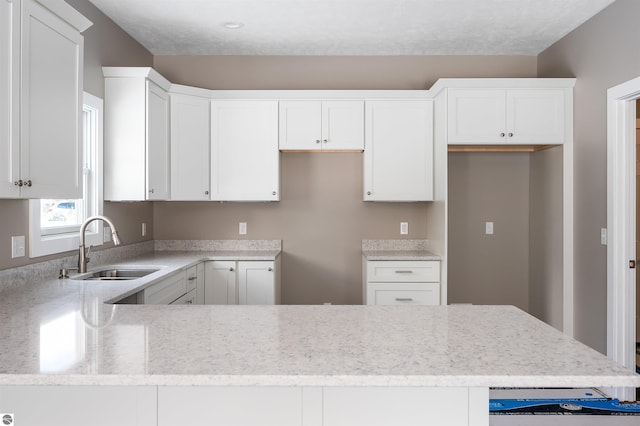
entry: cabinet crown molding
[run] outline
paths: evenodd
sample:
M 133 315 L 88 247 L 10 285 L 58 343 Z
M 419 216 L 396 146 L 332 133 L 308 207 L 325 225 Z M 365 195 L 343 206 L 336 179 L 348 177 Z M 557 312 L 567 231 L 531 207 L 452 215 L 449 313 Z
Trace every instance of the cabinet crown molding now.
M 81 33 L 83 32 L 93 25 L 93 22 L 88 19 L 75 9 L 63 0 L 34 0 L 48 9 Z M 11 4 L 14 0 L 6 0 Z
M 171 82 L 151 67 L 103 67 L 103 76 L 107 78 L 146 78 L 161 87 L 163 90 L 168 91 L 172 85 Z

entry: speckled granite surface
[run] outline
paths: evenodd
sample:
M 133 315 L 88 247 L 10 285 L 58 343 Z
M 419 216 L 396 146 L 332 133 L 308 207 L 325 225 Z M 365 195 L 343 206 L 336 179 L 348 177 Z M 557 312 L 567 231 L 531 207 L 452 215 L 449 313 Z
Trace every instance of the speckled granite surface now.
M 377 261 L 408 261 L 431 260 L 441 260 L 441 256 L 427 250 L 428 244 L 428 240 L 410 240 L 362 240 L 362 254 L 366 260 Z
M 135 292 L 167 274 L 191 266 L 208 257 L 206 253 L 176 253 L 147 255 L 127 262 L 132 265 L 162 267 L 160 271 L 134 282 L 86 282 L 69 279 L 44 281 L 2 291 L 0 298 L 0 384 L 28 384 L 193 385 L 408 386 L 490 386 L 509 387 L 640 386 L 640 377 L 618 366 L 602 355 L 515 308 L 506 306 L 436 306 L 424 307 L 364 306 L 192 306 L 114 305 L 102 303 Z
M 155 240 L 155 251 L 229 251 L 276 250 L 278 251 L 282 249 L 282 240 Z

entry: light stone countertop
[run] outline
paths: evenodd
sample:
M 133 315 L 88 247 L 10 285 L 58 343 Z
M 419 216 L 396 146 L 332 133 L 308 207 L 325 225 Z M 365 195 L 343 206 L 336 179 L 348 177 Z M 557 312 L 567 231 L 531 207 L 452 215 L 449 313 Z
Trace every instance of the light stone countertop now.
M 192 306 L 114 305 L 102 302 L 118 299 L 141 289 L 165 275 L 158 272 L 135 282 L 89 282 L 55 279 L 7 289 L 0 294 L 0 384 L 96 385 L 220 385 L 265 386 L 466 386 L 527 387 L 640 386 L 640 377 L 610 361 L 602 355 L 514 307 L 506 306 L 424 306 L 418 307 L 376 306 Z M 238 253 L 179 253 L 159 252 L 125 262 L 139 266 L 162 266 L 165 273 L 177 272 L 205 259 L 238 258 Z M 266 254 L 246 253 L 247 260 L 266 260 L 252 255 L 270 257 Z
M 441 260 L 441 256 L 438 255 L 426 250 L 363 250 L 362 253 L 364 258 L 369 261 L 430 261 L 434 260 L 437 261 Z

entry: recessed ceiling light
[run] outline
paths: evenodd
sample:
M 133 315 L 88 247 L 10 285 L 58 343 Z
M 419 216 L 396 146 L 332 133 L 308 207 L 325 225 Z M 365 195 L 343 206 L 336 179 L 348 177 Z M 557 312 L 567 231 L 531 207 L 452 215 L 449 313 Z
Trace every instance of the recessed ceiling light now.
M 224 27 L 228 29 L 239 29 L 243 27 L 244 25 L 243 23 L 239 22 L 227 22 L 223 24 L 223 28 Z

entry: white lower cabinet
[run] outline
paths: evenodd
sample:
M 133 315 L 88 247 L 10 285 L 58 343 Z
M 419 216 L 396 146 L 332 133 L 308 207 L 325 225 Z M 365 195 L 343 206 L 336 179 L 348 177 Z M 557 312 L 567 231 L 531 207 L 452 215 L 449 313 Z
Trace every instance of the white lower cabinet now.
M 207 261 L 205 265 L 204 304 L 217 304 L 228 305 L 238 304 L 237 294 L 236 261 Z
M 369 261 L 363 259 L 364 272 L 363 285 L 364 305 L 440 305 L 440 261 Z
M 325 388 L 323 392 L 323 424 L 334 426 L 411 426 L 436 425 L 461 426 L 469 424 L 468 388 L 446 388 L 386 387 L 371 388 L 336 387 L 334 388 Z
M 219 425 L 230 426 L 300 426 L 302 414 L 302 389 L 297 387 L 158 387 L 158 426 L 172 426 L 176 425 L 205 426 Z
M 187 284 L 185 271 L 181 271 L 148 287 L 143 290 L 143 304 L 170 304 L 187 293 Z
M 206 262 L 205 269 L 204 304 L 232 304 L 271 305 L 280 304 L 281 300 L 279 258 L 275 261 L 212 261 Z
M 458 426 L 488 426 L 488 389 L 458 387 L 213 387 L 158 387 L 158 426 L 171 426 L 183 423 L 194 426 L 205 425 L 246 426 L 399 426 L 437 425 Z
M 200 426 L 391 426 L 436 425 L 459 426 L 489 426 L 489 389 L 472 387 L 383 387 L 233 386 L 44 386 L 0 385 L 0 411 L 13 414 L 13 425 L 114 426 L 170 426 L 179 425 Z
M 13 414 L 13 424 L 18 426 L 61 425 L 70 426 L 114 426 L 154 426 L 158 425 L 157 408 L 157 388 L 152 386 L 40 386 L 9 385 L 0 387 L 0 412 Z

